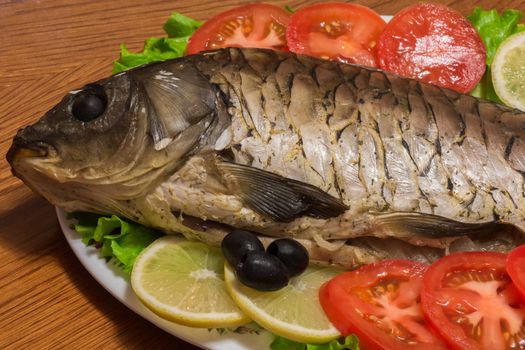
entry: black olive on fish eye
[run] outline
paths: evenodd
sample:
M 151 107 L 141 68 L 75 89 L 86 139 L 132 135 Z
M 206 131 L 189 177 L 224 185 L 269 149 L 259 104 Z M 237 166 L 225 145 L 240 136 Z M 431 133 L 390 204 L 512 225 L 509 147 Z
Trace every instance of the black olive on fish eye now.
M 268 246 L 267 251 L 270 254 L 275 256 L 281 260 L 288 271 L 288 275 L 290 278 L 301 274 L 308 267 L 309 259 L 309 254 L 305 247 L 295 240 L 285 238 L 275 240 Z
M 234 267 L 238 265 L 242 258 L 249 252 L 259 251 L 260 252 L 264 252 L 264 247 L 263 245 L 256 235 L 250 232 L 242 230 L 235 230 L 226 235 L 222 241 L 221 246 L 223 254 L 230 265 Z
M 77 119 L 84 122 L 88 122 L 97 118 L 103 114 L 106 109 L 107 105 L 107 101 L 106 96 L 101 93 L 97 91 L 93 90 L 88 90 L 77 93 L 74 97 L 73 103 L 71 109 L 72 115 Z
M 273 291 L 278 290 L 284 287 L 288 284 L 289 280 L 285 266 L 278 258 L 265 252 L 248 252 L 235 268 L 236 274 L 240 282 L 249 287 L 262 291 Z

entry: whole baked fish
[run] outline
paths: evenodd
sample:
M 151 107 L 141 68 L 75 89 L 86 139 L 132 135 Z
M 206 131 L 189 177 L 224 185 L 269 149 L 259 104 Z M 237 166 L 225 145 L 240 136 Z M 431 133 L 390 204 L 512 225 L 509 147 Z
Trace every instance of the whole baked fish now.
M 525 113 L 444 89 L 377 70 L 260 49 L 225 49 L 147 65 L 104 79 L 67 94 L 62 101 L 35 124 L 19 131 L 7 156 L 15 175 L 52 203 L 67 210 L 117 214 L 149 226 L 216 245 L 233 227 L 257 231 L 267 243 L 273 237 L 292 237 L 305 244 L 313 260 L 351 267 L 385 258 L 405 258 L 428 262 L 454 250 L 487 250 L 506 251 L 524 242 L 525 212 Z

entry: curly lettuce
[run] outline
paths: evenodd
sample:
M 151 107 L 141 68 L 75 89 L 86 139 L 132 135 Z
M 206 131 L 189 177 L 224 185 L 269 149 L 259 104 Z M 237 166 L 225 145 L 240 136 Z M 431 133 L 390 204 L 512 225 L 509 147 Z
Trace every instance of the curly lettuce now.
M 118 73 L 133 67 L 152 62 L 181 57 L 184 55 L 190 36 L 194 33 L 196 29 L 202 25 L 202 21 L 195 20 L 174 11 L 168 19 L 163 28 L 167 35 L 167 37 L 156 38 L 154 37 L 146 39 L 142 52 L 135 53 L 129 52 L 125 44 L 120 44 L 120 58 L 113 62 L 113 73 Z
M 273 341 L 270 346 L 272 350 L 360 350 L 359 346 L 359 342 L 357 336 L 353 335 L 348 336 L 344 338 L 337 340 L 332 340 L 331 342 L 323 344 L 305 344 L 293 341 L 286 338 L 282 337 L 276 335 Z
M 522 17 L 522 13 L 518 10 L 508 9 L 504 11 L 501 15 L 495 10 L 483 10 L 478 7 L 467 17 L 478 32 L 486 47 L 487 56 L 486 60 L 487 68 L 485 74 L 480 82 L 471 93 L 472 95 L 499 103 L 502 103 L 496 94 L 493 85 L 490 67 L 494 58 L 496 51 L 502 42 L 508 37 L 514 34 L 525 30 L 525 24 L 519 23 Z
M 108 259 L 116 259 L 126 273 L 131 273 L 134 262 L 139 253 L 155 240 L 163 235 L 162 233 L 130 221 L 124 220 L 115 215 L 107 217 L 89 213 L 83 213 L 77 212 L 69 215 L 78 221 L 73 226 L 74 230 L 82 236 L 82 242 L 87 245 L 94 245 L 100 249 L 100 255 Z

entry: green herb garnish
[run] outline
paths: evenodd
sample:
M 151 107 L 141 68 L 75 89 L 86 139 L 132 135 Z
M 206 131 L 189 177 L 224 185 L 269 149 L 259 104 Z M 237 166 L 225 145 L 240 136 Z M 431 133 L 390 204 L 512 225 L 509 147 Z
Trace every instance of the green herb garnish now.
M 173 12 L 163 27 L 168 36 L 159 38 L 154 37 L 146 39 L 142 52 L 136 53 L 130 53 L 124 43 L 120 45 L 120 58 L 113 62 L 113 73 L 118 73 L 133 67 L 152 62 L 181 57 L 184 55 L 190 36 L 194 33 L 196 29 L 202 25 L 202 21 L 195 20 L 176 12 Z

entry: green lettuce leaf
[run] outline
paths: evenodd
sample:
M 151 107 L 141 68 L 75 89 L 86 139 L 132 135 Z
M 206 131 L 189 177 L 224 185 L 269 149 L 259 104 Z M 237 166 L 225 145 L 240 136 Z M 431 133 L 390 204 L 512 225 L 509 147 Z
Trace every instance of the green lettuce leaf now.
M 509 36 L 518 32 L 525 30 L 525 25 L 518 22 L 522 19 L 522 14 L 519 10 L 508 9 L 504 11 L 500 16 L 495 9 L 486 11 L 478 7 L 467 17 L 479 33 L 486 47 L 487 53 L 487 66 L 492 63 L 495 53 L 500 44 Z
M 495 102 L 500 104 L 504 103 L 500 100 L 495 91 L 492 80 L 492 75 L 490 66 L 487 66 L 485 73 L 480 82 L 476 86 L 470 93 L 473 96 L 481 98 Z
M 89 213 L 71 213 L 70 217 L 75 218 L 78 222 L 72 226 L 82 237 L 82 242 L 87 245 L 95 244 L 100 250 L 100 254 L 108 259 L 115 258 L 120 264 L 122 268 L 126 273 L 130 273 L 134 262 L 139 253 L 156 239 L 163 235 L 159 232 L 129 221 L 124 220 L 114 215 L 107 217 Z
M 344 338 L 338 340 L 334 340 L 328 343 L 322 344 L 305 344 L 293 341 L 276 335 L 273 341 L 270 346 L 272 350 L 360 350 L 359 346 L 359 342 L 357 336 L 353 335 L 348 336 Z
M 115 74 L 133 67 L 152 62 L 181 57 L 184 55 L 189 38 L 194 32 L 203 22 L 194 20 L 179 13 L 173 12 L 163 27 L 169 37 L 154 38 L 154 37 L 146 39 L 142 51 L 137 53 L 129 52 L 125 44 L 120 44 L 120 58 L 113 62 L 113 73 Z
M 502 103 L 496 94 L 493 86 L 490 67 L 497 49 L 504 40 L 511 35 L 525 30 L 525 24 L 519 23 L 522 17 L 522 13 L 518 10 L 508 9 L 504 11 L 500 16 L 496 10 L 491 10 L 485 11 L 478 7 L 467 17 L 478 32 L 486 47 L 487 57 L 486 59 L 487 67 L 485 74 L 480 82 L 471 93 L 474 96 L 490 100 L 498 103 Z
M 294 14 L 296 11 L 297 10 L 293 10 L 289 5 L 285 5 L 284 8 L 286 11 L 292 14 Z
M 192 19 L 177 12 L 173 12 L 163 27 L 163 28 L 170 38 L 180 38 L 189 37 L 205 22 Z

